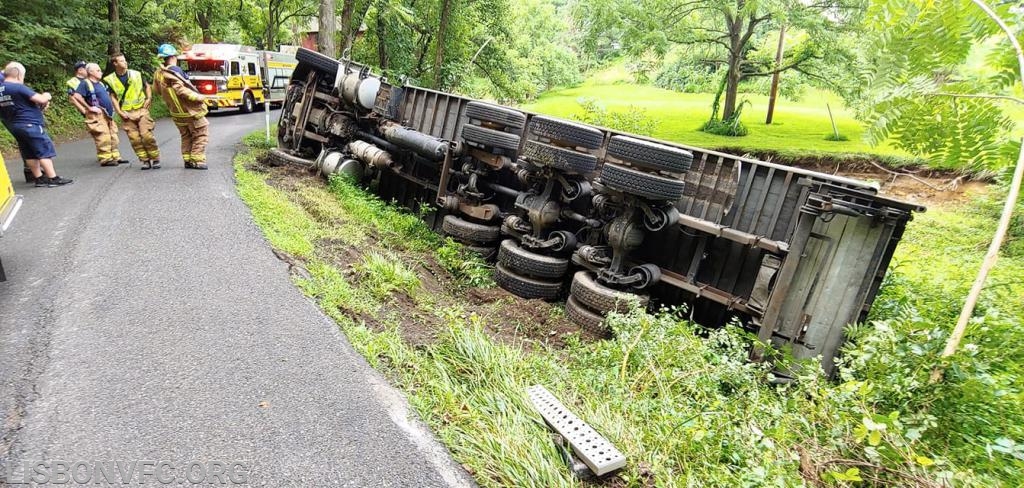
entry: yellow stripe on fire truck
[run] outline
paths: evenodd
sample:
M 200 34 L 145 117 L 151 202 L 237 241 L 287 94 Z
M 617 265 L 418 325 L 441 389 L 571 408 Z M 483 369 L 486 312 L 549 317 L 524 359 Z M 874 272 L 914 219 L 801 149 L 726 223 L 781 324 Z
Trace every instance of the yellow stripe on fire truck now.
M 207 98 L 205 102 L 208 106 L 227 107 L 231 107 L 235 106 L 237 102 L 229 99 L 213 98 Z

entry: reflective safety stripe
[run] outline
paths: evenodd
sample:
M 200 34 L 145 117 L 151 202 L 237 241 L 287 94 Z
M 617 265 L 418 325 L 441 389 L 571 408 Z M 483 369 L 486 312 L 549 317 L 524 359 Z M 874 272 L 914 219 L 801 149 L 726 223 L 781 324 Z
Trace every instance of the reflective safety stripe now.
M 228 99 L 216 98 L 208 98 L 204 101 L 208 106 L 225 107 L 233 107 L 241 104 L 241 101 L 232 100 Z
M 174 106 L 172 107 L 168 107 L 169 112 L 172 117 L 190 117 L 190 114 L 182 108 L 180 101 L 178 99 L 177 94 L 172 88 L 164 86 L 163 90 L 166 95 L 172 102 Z
M 143 107 L 145 103 L 145 96 L 143 88 L 143 80 L 140 72 L 133 70 L 128 70 L 128 85 L 127 89 L 121 82 L 116 73 L 109 74 L 104 80 L 111 88 L 118 99 L 122 110 L 127 111 L 135 110 Z
M 86 82 L 89 92 L 92 93 L 94 92 L 94 86 L 92 82 L 87 79 L 82 79 L 75 77 L 69 79 L 66 83 L 70 90 L 75 91 L 76 92 L 82 81 Z

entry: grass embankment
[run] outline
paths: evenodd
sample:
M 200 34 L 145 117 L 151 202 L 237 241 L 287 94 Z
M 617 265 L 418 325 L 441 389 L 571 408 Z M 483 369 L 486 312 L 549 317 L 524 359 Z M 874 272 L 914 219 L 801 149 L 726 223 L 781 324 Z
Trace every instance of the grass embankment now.
M 1002 304 L 991 290 L 984 299 L 986 315 L 974 323 L 966 341 L 976 345 L 952 359 L 946 381 L 934 386 L 926 381 L 951 323 L 949 309 L 935 303 L 958 302 L 960 283 L 946 290 L 948 267 L 973 266 L 984 250 L 981 237 L 958 229 L 967 222 L 979 232 L 988 231 L 988 216 L 975 211 L 937 212 L 915 221 L 900 254 L 902 274 L 889 281 L 875 313 L 880 325 L 854 331 L 860 342 L 847 350 L 840 380 L 834 383 L 810 372 L 794 385 L 770 386 L 766 366 L 745 361 L 750 338 L 732 326 L 709 334 L 670 312 L 655 316 L 637 312 L 611 320 L 617 339 L 591 342 L 568 332 L 561 341 L 529 341 L 529 323 L 517 325 L 513 334 L 500 334 L 505 316 L 480 313 L 479 285 L 486 280 L 486 268 L 431 232 L 413 215 L 401 212 L 341 180 L 328 184 L 257 163 L 261 150 L 249 150 L 236 159 L 237 188 L 272 245 L 294 262 L 296 284 L 336 320 L 356 349 L 406 393 L 417 414 L 430 425 L 454 456 L 484 486 L 576 486 L 584 484 L 570 476 L 540 419 L 525 399 L 525 387 L 541 383 L 626 453 L 629 465 L 617 477 L 626 486 L 909 486 L 1019 486 L 1024 465 L 1024 405 L 1020 391 L 1020 316 L 1022 303 Z M 1005 277 L 1024 274 L 1024 258 L 1004 259 Z M 534 302 L 505 298 L 486 304 L 511 309 L 533 306 Z M 433 323 L 430 337 L 409 337 L 421 321 Z M 1019 293 L 1023 286 L 1018 282 L 1004 288 Z

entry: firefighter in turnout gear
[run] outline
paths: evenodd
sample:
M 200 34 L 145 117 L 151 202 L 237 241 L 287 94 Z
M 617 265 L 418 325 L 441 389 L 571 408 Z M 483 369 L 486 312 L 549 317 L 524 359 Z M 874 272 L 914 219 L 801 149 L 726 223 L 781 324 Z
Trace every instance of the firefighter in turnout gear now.
M 97 158 L 101 166 L 116 166 L 129 162 L 121 159 L 118 147 L 119 143 L 117 126 L 114 120 L 114 107 L 108 90 L 101 79 L 102 71 L 97 63 L 88 63 L 86 67 L 87 78 L 79 83 L 76 93 L 86 102 L 87 108 L 83 113 L 85 117 L 86 126 L 95 143 L 97 152 Z
M 208 121 L 205 116 L 208 110 L 204 102 L 205 98 L 188 79 L 187 75 L 177 64 L 177 50 L 167 43 L 158 47 L 157 56 L 163 59 L 163 66 L 154 73 L 153 84 L 155 91 L 162 96 L 181 135 L 181 149 L 186 168 L 199 169 L 203 170 L 207 169 L 205 152 L 208 139 Z
M 159 151 L 154 134 L 155 124 L 149 112 L 152 95 L 152 86 L 144 81 L 139 71 L 129 69 L 124 54 L 117 53 L 109 58 L 115 70 L 103 79 L 111 93 L 114 108 L 121 118 L 123 127 L 140 162 L 142 170 L 160 168 Z

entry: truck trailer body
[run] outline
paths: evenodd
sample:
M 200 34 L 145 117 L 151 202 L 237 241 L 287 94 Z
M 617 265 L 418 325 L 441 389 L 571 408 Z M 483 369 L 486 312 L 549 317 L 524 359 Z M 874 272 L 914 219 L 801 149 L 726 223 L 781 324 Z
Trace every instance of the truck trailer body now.
M 720 326 L 736 317 L 765 343 L 791 352 L 796 359 L 821 357 L 822 368 L 831 373 L 847 326 L 865 319 L 908 221 L 924 207 L 880 197 L 876 188 L 864 182 L 547 117 L 424 88 L 391 84 L 357 63 L 332 59 L 301 48 L 279 124 L 279 146 L 273 158 L 364 178 L 384 198 L 416 210 L 427 204 L 426 223 L 496 260 L 495 281 L 519 296 L 566 301 L 567 316 L 588 330 L 605 334 L 604 315 L 636 305 L 687 305 L 694 320 L 708 326 Z

